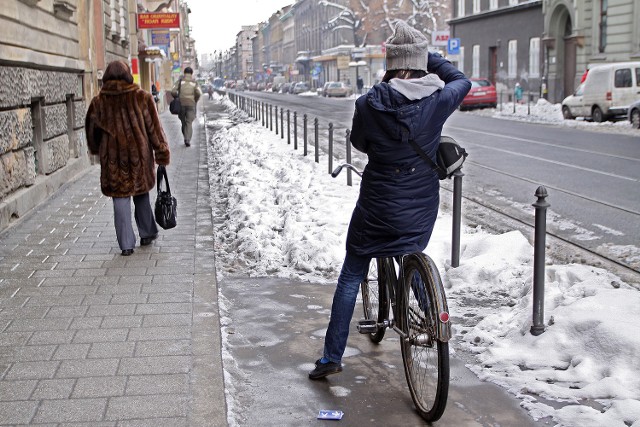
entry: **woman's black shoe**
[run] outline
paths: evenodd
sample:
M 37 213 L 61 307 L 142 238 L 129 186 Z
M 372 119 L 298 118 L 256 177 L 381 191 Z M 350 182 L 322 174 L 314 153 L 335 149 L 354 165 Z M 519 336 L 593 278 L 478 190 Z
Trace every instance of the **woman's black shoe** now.
M 339 363 L 331 362 L 325 363 L 321 363 L 321 359 L 318 359 L 315 363 L 316 368 L 309 373 L 309 379 L 320 379 L 332 374 L 338 373 L 342 371 L 342 365 Z
M 134 253 L 134 250 L 132 249 L 124 249 L 126 250 L 122 250 L 121 254 L 123 255 L 121 256 L 128 256 Z
M 146 246 L 151 244 L 158 236 L 157 232 L 155 235 L 149 237 L 141 238 L 140 241 L 140 245 L 142 246 Z

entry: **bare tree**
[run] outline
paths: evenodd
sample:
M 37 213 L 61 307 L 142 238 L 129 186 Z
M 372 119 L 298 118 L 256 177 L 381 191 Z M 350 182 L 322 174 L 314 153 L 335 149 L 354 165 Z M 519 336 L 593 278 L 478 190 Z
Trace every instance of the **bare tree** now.
M 433 31 L 445 29 L 445 22 L 449 13 L 449 6 L 447 1 L 428 0 L 348 0 L 346 6 L 333 1 L 321 0 L 317 3 L 335 12 L 327 23 L 327 27 L 334 31 L 338 29 L 349 29 L 353 34 L 354 46 L 359 47 L 365 46 L 369 40 L 373 43 L 381 43 L 392 34 L 394 23 L 399 19 L 405 20 L 411 25 L 429 37 Z

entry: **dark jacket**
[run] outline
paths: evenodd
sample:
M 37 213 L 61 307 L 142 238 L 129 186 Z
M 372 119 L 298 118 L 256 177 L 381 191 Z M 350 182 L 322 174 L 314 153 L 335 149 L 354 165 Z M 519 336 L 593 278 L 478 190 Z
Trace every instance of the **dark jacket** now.
M 471 87 L 470 81 L 448 61 L 437 54 L 429 54 L 428 72 L 436 74 L 445 83 L 432 89 L 433 93 L 420 99 L 404 90 L 404 95 L 387 83 L 380 83 L 371 88 L 367 94 L 357 99 L 350 139 L 354 147 L 368 155 L 368 163 L 364 171 L 359 197 L 350 222 L 347 238 L 347 251 L 358 255 L 375 257 L 400 255 L 424 250 L 429 240 L 437 215 L 439 203 L 439 180 L 437 174 L 421 159 L 406 140 L 411 137 L 434 160 L 444 123 L 459 105 Z M 431 74 L 420 80 L 431 81 L 438 80 Z M 410 80 L 399 83 L 414 84 Z
M 85 123 L 86 136 L 90 153 L 99 155 L 101 166 L 101 188 L 104 195 L 111 197 L 127 197 L 149 192 L 155 185 L 155 162 L 159 165 L 169 165 L 170 153 L 168 143 L 160 122 L 152 95 L 142 89 L 136 84 L 129 84 L 124 81 L 107 81 L 97 96 L 93 98 L 87 112 Z

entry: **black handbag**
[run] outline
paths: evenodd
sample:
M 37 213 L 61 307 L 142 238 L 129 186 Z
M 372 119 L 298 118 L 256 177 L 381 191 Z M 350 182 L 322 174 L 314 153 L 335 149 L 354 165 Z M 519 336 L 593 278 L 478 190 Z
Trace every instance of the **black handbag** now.
M 403 131 L 403 140 L 409 143 L 416 152 L 437 174 L 441 181 L 452 176 L 455 171 L 461 168 L 468 155 L 465 149 L 458 144 L 453 138 L 446 136 L 441 136 L 440 141 L 436 155 L 436 162 L 434 163 L 430 157 L 424 152 L 414 140 L 409 138 L 408 132 Z
M 170 113 L 176 115 L 180 114 L 182 107 L 181 108 L 180 95 L 180 91 L 181 87 L 182 79 L 180 79 L 179 87 L 178 91 L 178 95 L 170 102 L 169 107 Z
M 155 204 L 155 219 L 158 225 L 164 229 L 170 229 L 176 227 L 177 207 L 177 202 L 176 198 L 172 196 L 165 167 L 163 166 L 158 166 L 157 171 L 157 196 Z M 161 186 L 163 179 L 166 185 L 166 191 L 161 191 Z

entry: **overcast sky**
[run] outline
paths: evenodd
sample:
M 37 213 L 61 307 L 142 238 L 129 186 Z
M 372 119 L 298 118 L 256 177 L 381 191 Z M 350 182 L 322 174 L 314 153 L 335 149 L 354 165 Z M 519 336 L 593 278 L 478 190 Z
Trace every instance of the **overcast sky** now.
M 253 25 L 265 21 L 280 8 L 292 4 L 295 0 L 197 0 L 188 0 L 188 4 L 191 10 L 189 20 L 193 35 L 196 41 L 196 49 L 199 55 L 206 53 L 212 53 L 216 50 L 227 50 L 235 44 L 235 38 L 243 25 Z

